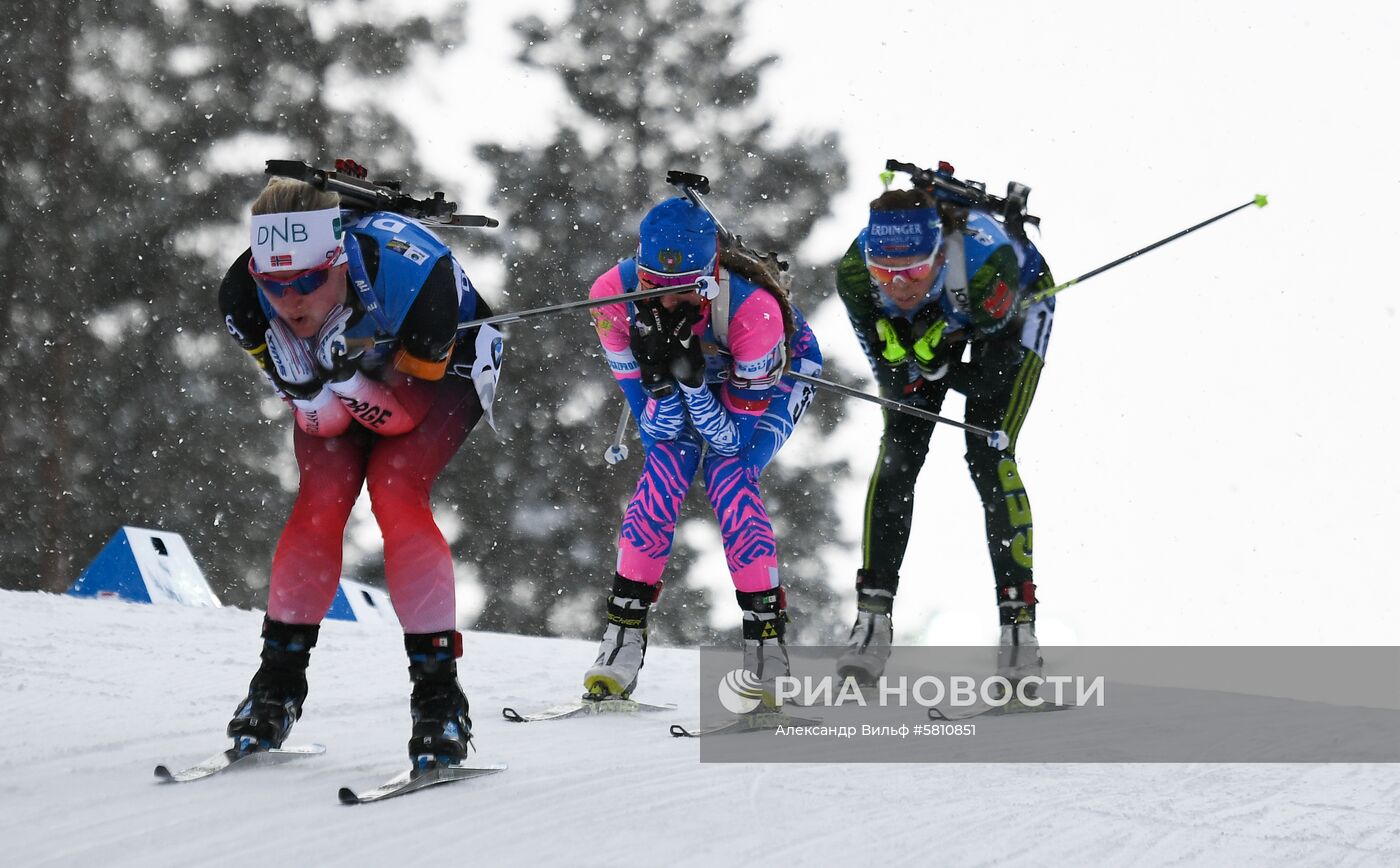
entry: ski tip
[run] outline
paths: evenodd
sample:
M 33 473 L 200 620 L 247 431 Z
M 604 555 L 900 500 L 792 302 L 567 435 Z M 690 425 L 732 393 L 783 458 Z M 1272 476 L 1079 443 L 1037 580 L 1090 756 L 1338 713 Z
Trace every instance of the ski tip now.
M 518 723 L 522 723 L 527 722 L 526 718 L 521 715 L 514 709 L 510 707 L 502 707 L 502 716 L 508 721 Z
M 1256 194 L 1254 198 L 1254 204 L 1259 207 L 1264 207 L 1268 205 L 1268 197 L 1263 194 Z
M 349 787 L 341 787 L 338 793 L 338 797 L 341 804 L 353 805 L 361 803 L 359 797 Z
M 680 738 L 692 738 L 696 735 L 684 727 L 684 726 L 677 724 L 670 725 L 670 733 L 673 737 Z
M 171 782 L 173 779 L 173 774 L 166 765 L 160 764 L 155 767 L 154 772 L 155 777 L 164 782 Z

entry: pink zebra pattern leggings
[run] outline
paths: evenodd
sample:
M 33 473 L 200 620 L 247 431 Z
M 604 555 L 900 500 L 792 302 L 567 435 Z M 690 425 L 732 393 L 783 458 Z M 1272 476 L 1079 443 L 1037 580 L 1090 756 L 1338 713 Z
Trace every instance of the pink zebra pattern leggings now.
M 720 525 L 728 568 L 737 590 L 749 592 L 766 590 L 779 586 L 777 550 L 772 528 L 758 485 L 759 476 L 791 434 L 811 396 L 811 387 L 785 377 L 779 384 L 771 404 L 758 423 L 749 444 L 737 456 L 725 457 L 710 453 L 703 460 L 705 490 Z M 659 583 L 671 551 L 680 507 L 702 462 L 702 441 L 689 426 L 675 441 L 656 441 L 643 437 L 646 450 L 643 472 L 626 511 L 619 536 L 618 573 L 624 577 L 649 584 Z

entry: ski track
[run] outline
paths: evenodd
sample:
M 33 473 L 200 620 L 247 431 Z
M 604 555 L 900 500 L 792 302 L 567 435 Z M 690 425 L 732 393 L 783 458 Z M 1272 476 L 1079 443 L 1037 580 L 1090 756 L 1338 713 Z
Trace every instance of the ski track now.
M 678 712 L 512 724 L 499 717 L 503 704 L 532 711 L 573 697 L 592 654 L 592 642 L 467 633 L 461 673 L 471 704 L 481 762 L 507 761 L 508 772 L 368 806 L 344 807 L 335 801 L 337 787 L 369 788 L 405 767 L 409 687 L 400 634 L 383 626 L 327 622 L 312 661 L 306 713 L 288 743 L 325 742 L 327 755 L 181 785 L 158 784 L 151 771 L 157 762 L 184 767 L 226 746 L 223 729 L 258 661 L 260 613 L 147 606 L 0 591 L 0 693 L 8 737 L 0 747 L 0 861 L 7 865 L 137 865 L 297 863 L 369 865 L 438 859 L 536 865 L 608 865 L 629 851 L 649 863 L 688 866 L 740 863 L 779 854 L 785 863 L 1002 866 L 1059 864 L 1360 866 L 1400 864 L 1400 767 L 1376 764 L 700 764 L 698 741 L 671 739 L 668 724 L 696 720 L 698 656 L 692 649 L 652 648 L 638 699 L 677 702 Z M 1054 743 L 1054 728 L 1026 726 L 1027 734 Z

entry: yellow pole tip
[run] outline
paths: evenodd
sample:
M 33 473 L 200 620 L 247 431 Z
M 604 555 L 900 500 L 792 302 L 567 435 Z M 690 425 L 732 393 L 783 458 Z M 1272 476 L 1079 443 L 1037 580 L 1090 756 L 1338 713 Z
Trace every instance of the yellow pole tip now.
M 1268 202 L 1268 197 L 1263 194 L 1256 194 L 1254 198 L 1254 204 L 1261 208 L 1267 206 Z

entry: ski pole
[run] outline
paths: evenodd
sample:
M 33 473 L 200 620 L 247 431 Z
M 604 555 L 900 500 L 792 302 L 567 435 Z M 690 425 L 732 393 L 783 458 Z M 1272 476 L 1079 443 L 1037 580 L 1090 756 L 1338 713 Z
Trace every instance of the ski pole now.
M 629 404 L 624 400 L 613 440 L 604 455 L 606 462 L 610 465 L 615 465 L 628 458 L 628 449 L 623 442 L 631 415 Z
M 713 298 L 718 291 L 718 283 L 709 277 L 700 277 L 693 283 L 658 288 L 599 298 L 583 299 L 511 313 L 504 313 L 460 323 L 456 329 L 460 332 L 482 326 L 516 322 L 531 318 L 576 310 L 589 309 L 619 303 L 633 303 L 698 289 L 703 298 Z M 347 343 L 350 350 L 364 350 L 398 340 L 394 335 L 381 337 L 353 339 Z
M 1025 299 L 1021 306 L 1023 310 L 1034 304 L 1049 298 L 1073 286 L 1101 273 L 1213 223 L 1252 205 L 1264 208 L 1268 203 L 1267 195 L 1257 194 L 1249 201 L 1221 213 L 1204 221 L 1151 244 L 1054 287 L 1039 292 Z
M 896 401 L 869 394 L 856 389 L 813 376 L 789 370 L 786 375 L 815 387 L 848 397 L 853 397 L 877 404 L 885 408 L 930 421 L 944 423 L 986 438 L 987 444 L 1002 452 L 1010 446 L 1009 436 L 1002 430 L 991 430 L 971 425 Z

